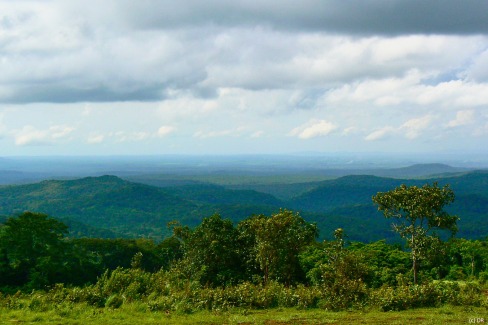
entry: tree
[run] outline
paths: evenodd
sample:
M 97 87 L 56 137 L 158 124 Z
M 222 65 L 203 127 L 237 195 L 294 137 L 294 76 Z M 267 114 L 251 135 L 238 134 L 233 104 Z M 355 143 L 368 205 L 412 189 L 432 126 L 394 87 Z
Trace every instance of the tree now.
M 486 243 L 479 240 L 468 240 L 463 238 L 452 241 L 452 250 L 459 254 L 462 260 L 462 266 L 467 267 L 469 271 L 466 273 L 473 277 L 482 270 L 483 264 L 483 253 L 487 251 Z
M 239 280 L 242 273 L 242 260 L 239 255 L 238 233 L 229 219 L 223 219 L 217 214 L 203 219 L 202 223 L 193 230 L 186 227 L 176 225 L 173 228 L 174 235 L 183 241 L 184 257 L 179 266 L 182 266 L 190 277 L 198 278 L 201 284 L 216 286 L 222 286 Z
M 307 223 L 299 214 L 286 210 L 281 210 L 280 212 L 269 217 L 261 216 L 256 216 L 246 220 L 239 224 L 239 230 L 253 234 L 247 238 L 254 238 L 254 256 L 264 276 L 264 282 L 266 285 L 270 278 L 284 283 L 288 285 L 296 281 L 299 276 L 304 277 L 303 271 L 300 266 L 299 254 L 309 245 L 313 243 L 318 235 L 318 230 L 315 224 Z
M 8 218 L 0 233 L 0 254 L 3 250 L 3 259 L 7 264 L 13 274 L 14 283 L 6 283 L 9 285 L 22 285 L 26 284 L 30 288 L 38 288 L 56 281 L 65 268 L 64 258 L 66 250 L 66 244 L 63 240 L 64 234 L 68 232 L 68 227 L 63 223 L 44 214 L 28 212 L 26 212 L 16 217 Z
M 373 202 L 378 206 L 378 210 L 382 212 L 386 218 L 394 218 L 393 228 L 402 238 L 406 239 L 407 244 L 411 250 L 412 266 L 414 278 L 414 284 L 417 284 L 420 261 L 425 257 L 431 243 L 435 242 L 438 238 L 434 230 L 449 230 L 453 236 L 457 231 L 456 223 L 459 217 L 449 215 L 443 208 L 453 202 L 455 197 L 453 192 L 448 185 L 440 188 L 436 182 L 432 185 L 426 184 L 422 187 L 402 185 L 388 192 L 380 192 L 372 198 Z

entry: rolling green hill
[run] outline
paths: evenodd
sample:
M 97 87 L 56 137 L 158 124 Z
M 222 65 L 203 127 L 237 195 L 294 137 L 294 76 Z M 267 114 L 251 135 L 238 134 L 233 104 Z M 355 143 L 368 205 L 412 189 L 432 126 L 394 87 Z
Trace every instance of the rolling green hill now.
M 72 236 L 121 237 L 150 237 L 158 239 L 168 234 L 167 223 L 173 219 L 190 226 L 196 225 L 205 217 L 217 213 L 236 222 L 254 214 L 270 214 L 282 208 L 297 210 L 308 220 L 318 224 L 322 238 L 330 237 L 335 228 L 344 228 L 350 239 L 367 242 L 386 238 L 390 240 L 396 236 L 391 230 L 390 221 L 384 219 L 372 204 L 371 197 L 381 191 L 388 191 L 403 183 L 420 186 L 427 182 L 439 181 L 440 185 L 450 184 L 456 195 L 456 201 L 448 210 L 461 217 L 458 236 L 468 238 L 479 238 L 488 236 L 488 172 L 471 172 L 459 176 L 425 180 L 413 179 L 398 179 L 361 175 L 353 175 L 325 181 L 308 183 L 297 183 L 295 191 L 301 194 L 289 200 L 281 200 L 272 195 L 252 190 L 239 190 L 217 185 L 194 182 L 166 183 L 166 187 L 158 187 L 127 181 L 114 176 L 91 177 L 72 180 L 54 180 L 31 184 L 0 187 L 0 216 L 8 216 L 28 210 L 45 213 L 62 220 L 71 226 Z M 295 184 L 284 184 L 290 188 Z
M 45 181 L 34 184 L 0 187 L 0 214 L 7 215 L 18 213 L 27 210 L 45 213 L 58 218 L 71 219 L 89 226 L 110 230 L 121 235 L 133 235 L 137 233 L 154 236 L 164 228 L 167 222 L 173 219 L 182 219 L 183 222 L 191 224 L 198 222 L 197 216 L 200 206 L 195 203 L 179 198 L 168 191 L 140 184 L 127 182 L 113 176 L 103 176 L 64 181 Z
M 290 200 L 290 207 L 297 210 L 311 212 L 337 218 L 356 218 L 351 229 L 369 225 L 373 228 L 382 231 L 383 227 L 388 224 L 386 220 L 378 221 L 383 216 L 374 209 L 371 197 L 378 192 L 385 192 L 402 184 L 419 186 L 436 181 L 441 185 L 449 184 L 456 195 L 456 201 L 446 209 L 453 214 L 460 216 L 458 236 L 469 238 L 480 238 L 488 235 L 488 172 L 478 171 L 454 177 L 421 180 L 415 179 L 396 179 L 371 176 L 346 176 L 333 180 L 321 182 L 320 186 Z
M 169 221 L 176 220 L 191 226 L 199 223 L 201 219 L 215 213 L 221 213 L 234 220 L 239 220 L 257 212 L 268 213 L 279 208 L 279 201 L 270 195 L 251 191 L 230 191 L 214 185 L 204 186 L 200 185 L 169 188 L 159 188 L 123 180 L 114 176 L 104 176 L 69 180 L 53 180 L 32 184 L 0 187 L 0 215 L 11 215 L 28 210 L 45 213 L 65 221 L 73 227 L 73 233 L 102 235 L 106 237 L 122 236 L 129 237 L 148 236 L 158 238 L 168 233 L 166 226 Z

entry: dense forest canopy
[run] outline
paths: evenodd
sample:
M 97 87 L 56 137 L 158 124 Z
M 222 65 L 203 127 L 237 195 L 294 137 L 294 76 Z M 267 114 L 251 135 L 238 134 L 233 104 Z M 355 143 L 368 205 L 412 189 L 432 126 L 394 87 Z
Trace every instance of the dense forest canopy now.
M 400 241 L 390 224 L 374 206 L 371 197 L 377 193 L 388 191 L 402 184 L 420 187 L 427 183 L 438 182 L 439 186 L 450 184 L 456 195 L 456 200 L 446 208 L 447 212 L 460 216 L 458 236 L 469 239 L 483 239 L 488 232 L 488 177 L 487 172 L 468 172 L 461 175 L 426 179 L 401 179 L 362 175 L 353 175 L 316 182 L 296 183 L 297 179 L 288 184 L 289 179 L 283 176 L 264 181 L 257 178 L 248 179 L 244 177 L 239 186 L 234 183 L 219 184 L 197 181 L 198 177 L 194 175 L 191 182 L 171 182 L 167 178 L 161 179 L 157 176 L 139 177 L 137 181 L 145 181 L 151 185 L 126 180 L 113 176 L 92 177 L 70 180 L 49 180 L 38 183 L 0 187 L 0 223 L 9 216 L 28 211 L 43 212 L 70 226 L 69 237 L 128 238 L 149 238 L 159 241 L 172 234 L 166 226 L 173 219 L 193 228 L 201 223 L 203 218 L 217 213 L 235 224 L 254 214 L 272 215 L 283 208 L 299 212 L 307 221 L 317 223 L 320 239 L 332 239 L 332 229 L 345 228 L 351 241 L 370 242 L 385 239 L 390 243 Z M 218 182 L 222 176 L 218 175 L 210 180 Z

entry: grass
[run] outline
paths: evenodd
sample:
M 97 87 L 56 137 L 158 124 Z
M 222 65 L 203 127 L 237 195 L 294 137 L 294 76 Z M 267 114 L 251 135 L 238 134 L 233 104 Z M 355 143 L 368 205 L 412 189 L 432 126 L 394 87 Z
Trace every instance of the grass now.
M 301 310 L 290 308 L 284 308 L 264 310 L 256 310 L 234 309 L 227 311 L 202 311 L 190 314 L 178 314 L 167 312 L 148 312 L 146 305 L 142 303 L 136 303 L 125 304 L 119 309 L 97 308 L 81 304 L 63 304 L 45 312 L 33 311 L 27 308 L 18 310 L 0 309 L 0 324 L 66 324 L 70 325 L 101 324 L 113 325 L 130 324 L 152 325 L 159 324 L 264 324 L 268 325 L 277 324 L 376 324 L 469 324 L 472 320 L 479 324 L 483 318 L 484 323 L 488 323 L 488 310 L 484 308 L 471 308 L 446 306 L 438 308 L 415 309 L 399 312 L 359 311 L 331 312 L 319 309 Z

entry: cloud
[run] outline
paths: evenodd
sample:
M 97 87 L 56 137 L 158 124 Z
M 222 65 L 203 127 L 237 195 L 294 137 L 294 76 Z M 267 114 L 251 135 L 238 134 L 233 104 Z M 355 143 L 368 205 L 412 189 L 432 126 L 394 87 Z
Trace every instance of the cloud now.
M 171 133 L 173 133 L 176 129 L 175 127 L 167 125 L 163 125 L 165 126 L 162 126 L 158 129 L 157 134 L 158 137 L 164 137 L 170 134 Z
M 403 78 L 368 79 L 355 82 L 351 84 L 347 83 L 340 87 L 331 90 L 325 95 L 323 100 L 326 105 L 351 105 L 364 104 L 368 103 L 377 107 L 389 107 L 407 105 L 415 105 L 419 107 L 431 107 L 435 105 L 445 107 L 450 109 L 454 108 L 483 106 L 488 105 L 488 83 L 476 84 L 459 79 L 440 82 L 433 85 L 428 83 L 430 79 L 428 75 L 423 76 L 418 70 L 408 72 Z
M 364 139 L 367 141 L 375 141 L 379 140 L 384 139 L 390 136 L 403 134 L 404 137 L 410 140 L 418 138 L 423 132 L 429 128 L 434 118 L 431 114 L 417 118 L 413 118 L 408 120 L 399 126 L 400 127 L 387 126 L 377 129 L 367 135 Z
M 145 140 L 149 138 L 150 137 L 150 133 L 143 131 L 119 131 L 115 132 L 110 132 L 108 135 L 109 137 L 114 138 L 116 142 L 120 143 L 127 142 L 137 142 Z
M 353 126 L 349 127 L 348 127 L 343 130 L 342 135 L 346 136 L 349 135 L 357 133 L 359 131 L 357 127 Z
M 475 115 L 473 110 L 461 110 L 463 111 L 459 111 L 456 113 L 456 117 L 455 119 L 448 122 L 447 127 L 450 128 L 472 124 L 474 121 L 474 117 Z
M 383 1 L 304 0 L 299 2 L 291 0 L 272 0 L 258 1 L 240 0 L 228 2 L 213 0 L 203 2 L 196 0 L 176 2 L 170 0 L 160 1 L 151 0 L 134 2 L 127 0 L 106 0 L 103 6 L 90 5 L 83 1 L 76 1 L 78 12 L 91 13 L 94 18 L 101 19 L 107 15 L 111 19 L 115 15 L 131 26 L 142 29 L 152 29 L 185 28 L 204 25 L 214 25 L 223 27 L 265 25 L 278 29 L 289 31 L 327 31 L 337 33 L 370 34 L 390 34 L 413 33 L 450 34 L 487 33 L 488 27 L 485 13 L 488 12 L 488 6 L 484 1 L 466 0 L 461 5 L 455 0 L 433 1 L 411 0 L 402 0 L 390 2 L 386 5 Z M 131 10 L 127 10 L 129 3 Z
M 239 127 L 232 129 L 228 129 L 217 131 L 204 131 L 200 130 L 194 133 L 194 137 L 202 139 L 212 138 L 219 137 L 240 137 L 245 130 L 247 128 L 243 127 Z
M 264 131 L 257 131 L 253 133 L 249 136 L 252 138 L 259 138 L 263 136 L 265 134 Z
M 75 130 L 74 128 L 66 126 L 53 126 L 48 129 L 40 130 L 30 125 L 28 125 L 19 130 L 13 131 L 14 136 L 16 145 L 21 146 L 49 145 L 53 144 L 57 141 L 65 138 Z
M 186 97 L 215 98 L 222 87 L 234 87 L 255 90 L 280 89 L 299 89 L 289 105 L 301 108 L 314 108 L 319 97 L 327 90 L 343 82 L 403 76 L 408 70 L 451 70 L 467 62 L 466 57 L 486 49 L 485 42 L 479 35 L 488 32 L 488 21 L 482 17 L 488 4 L 473 0 L 468 0 L 461 6 L 453 0 L 437 3 L 416 0 L 391 2 L 387 7 L 382 2 L 305 0 L 299 3 L 291 0 L 254 2 L 241 0 L 225 3 L 214 0 L 203 3 L 193 0 L 188 2 L 107 0 L 102 4 L 92 1 L 56 1 L 40 4 L 15 1 L 1 6 L 3 27 L 0 42 L 2 53 L 0 84 L 0 102 L 20 104 L 40 102 L 49 103 L 145 101 L 159 101 L 169 99 L 172 93 L 184 92 Z M 376 99 L 381 104 L 397 103 L 394 95 Z M 480 58 L 477 64 L 484 68 L 486 59 Z
M 388 136 L 395 133 L 397 129 L 393 127 L 389 126 L 388 126 L 381 128 L 374 131 L 367 135 L 365 138 L 366 141 L 376 141 L 382 139 L 383 139 Z
M 297 2 L 292 0 L 234 1 L 106 0 L 102 2 L 91 0 L 0 1 L 0 114 L 0 133 L 15 141 L 2 140 L 2 150 L 11 154 L 36 154 L 86 152 L 153 153 L 173 147 L 186 153 L 193 152 L 195 142 L 200 143 L 198 150 L 218 152 L 254 151 L 269 152 L 318 151 L 333 149 L 333 145 L 349 150 L 398 150 L 396 142 L 410 143 L 417 150 L 441 150 L 428 139 L 444 142 L 444 148 L 465 147 L 460 140 L 484 148 L 480 135 L 485 130 L 488 102 L 488 3 L 476 0 L 425 1 L 421 0 L 370 1 L 308 0 Z M 333 135 L 334 141 L 290 141 L 290 135 L 303 140 Z M 18 148 L 17 145 L 57 144 L 50 148 Z M 110 143 L 114 146 L 93 146 L 97 143 Z M 373 142 L 389 138 L 393 141 Z
M 400 128 L 400 130 L 405 130 L 405 137 L 409 139 L 414 139 L 418 137 L 421 133 L 423 131 L 428 128 L 433 118 L 431 115 L 428 115 L 418 118 L 411 119 L 404 123 Z
M 477 82 L 488 82 L 488 49 L 485 50 L 473 59 L 473 63 L 466 69 L 466 76 L 469 80 Z
M 101 134 L 91 134 L 87 139 L 87 143 L 92 144 L 99 144 L 103 142 L 105 138 L 105 136 Z
M 177 129 L 173 126 L 163 125 L 155 132 L 151 133 L 144 131 L 122 131 L 110 132 L 105 135 L 101 133 L 91 132 L 86 141 L 87 143 L 92 144 L 98 144 L 103 142 L 108 139 L 113 139 L 116 143 L 131 142 L 138 142 L 146 140 L 153 137 L 162 138 L 174 132 Z
M 301 139 L 309 139 L 314 138 L 320 136 L 324 136 L 328 135 L 332 132 L 337 129 L 336 125 L 328 121 L 324 120 L 312 120 L 307 123 L 298 127 L 294 128 L 289 134 L 292 136 L 296 136 Z
M 75 128 L 66 126 L 53 126 L 49 128 L 49 130 L 50 136 L 54 139 L 64 138 L 65 137 L 75 130 Z

